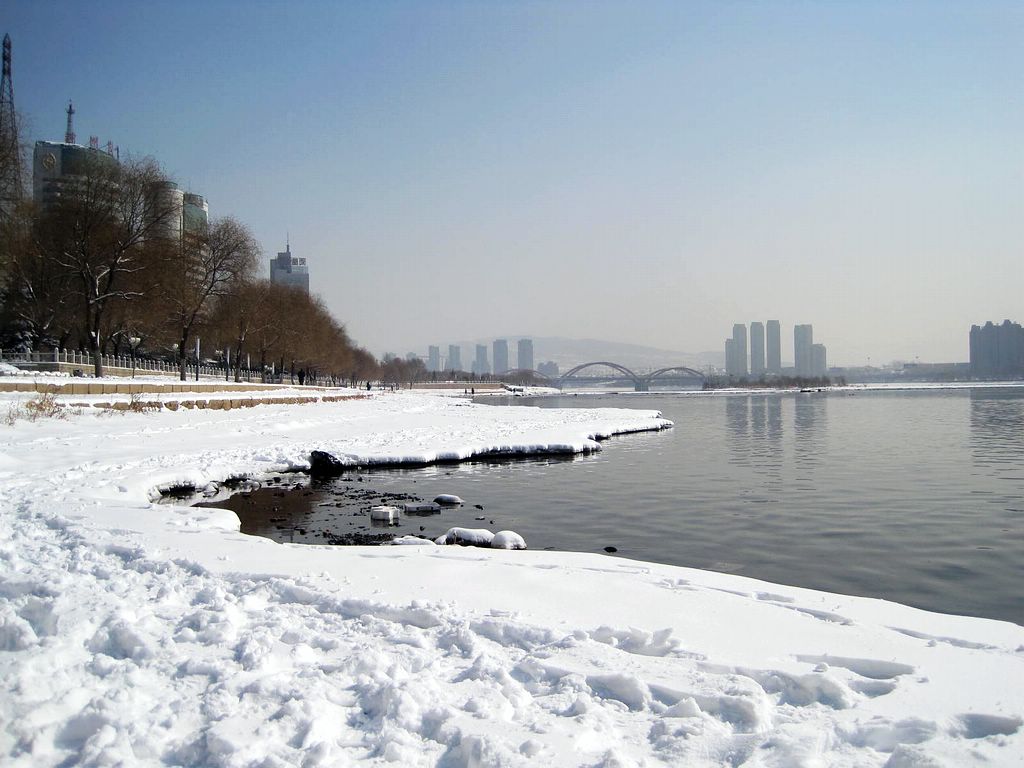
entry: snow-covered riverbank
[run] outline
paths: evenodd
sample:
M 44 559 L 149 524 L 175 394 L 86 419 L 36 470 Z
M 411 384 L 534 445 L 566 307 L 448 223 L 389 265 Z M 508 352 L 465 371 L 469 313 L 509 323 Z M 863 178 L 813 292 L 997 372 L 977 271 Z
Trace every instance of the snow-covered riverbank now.
M 311 449 L 325 450 L 351 461 L 456 460 L 480 453 L 594 449 L 594 437 L 661 426 L 653 411 L 487 407 L 436 394 L 397 393 L 350 401 L 224 411 L 98 412 L 0 427 L 0 753 L 10 765 L 346 765 L 359 762 L 406 765 L 602 765 L 897 766 L 1024 765 L 1024 628 L 1005 623 L 932 614 L 885 602 L 778 586 L 734 576 L 585 554 L 430 547 L 333 548 L 284 545 L 241 535 L 233 512 L 151 505 L 154 488 L 185 482 L 200 486 L 233 476 L 306 466 Z M 25 396 L 0 398 L 1 412 Z

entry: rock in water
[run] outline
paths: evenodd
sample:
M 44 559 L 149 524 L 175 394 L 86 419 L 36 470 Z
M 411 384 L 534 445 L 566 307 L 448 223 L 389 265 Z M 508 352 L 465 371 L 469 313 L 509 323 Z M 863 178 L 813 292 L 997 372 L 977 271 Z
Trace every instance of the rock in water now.
M 446 505 L 460 505 L 464 503 L 462 498 L 453 494 L 440 494 L 433 500 L 435 504 Z
M 514 531 L 504 530 L 495 534 L 490 544 L 491 548 L 524 550 L 528 547 L 523 537 Z
M 340 475 L 345 469 L 345 465 L 338 459 L 334 456 L 324 451 L 314 450 L 310 455 L 310 475 L 315 476 L 333 476 Z
M 408 514 L 433 514 L 441 511 L 440 505 L 435 503 L 425 502 L 413 502 L 409 503 L 405 503 L 403 506 L 404 511 Z

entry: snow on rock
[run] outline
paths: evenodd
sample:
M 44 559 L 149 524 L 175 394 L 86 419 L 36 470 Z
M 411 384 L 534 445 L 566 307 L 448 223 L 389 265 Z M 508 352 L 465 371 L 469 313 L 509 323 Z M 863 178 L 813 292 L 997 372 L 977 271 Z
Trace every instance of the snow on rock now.
M 526 549 L 527 546 L 524 538 L 516 532 L 507 530 L 500 531 L 493 536 L 490 543 L 490 548 L 501 549 L 514 549 L 519 550 Z
M 495 536 L 492 532 L 486 529 L 472 529 L 460 527 L 454 527 L 435 539 L 435 543 L 441 545 L 449 545 L 454 544 L 479 546 L 486 547 L 491 546 L 493 540 Z
M 440 505 L 460 505 L 464 503 L 462 498 L 453 494 L 440 494 L 433 499 L 433 503 Z
M 437 546 L 433 540 L 412 535 L 404 535 L 391 540 L 390 544 L 395 545 L 414 545 Z
M 235 476 L 304 467 L 313 449 L 362 463 L 461 457 L 498 446 L 510 452 L 556 445 L 580 447 L 600 435 L 658 424 L 653 412 L 487 407 L 431 395 L 398 393 L 349 402 L 246 410 L 72 415 L 58 422 L 17 422 L 0 433 L 0 764 L 17 767 L 62 765 L 321 766 L 391 763 L 406 766 L 912 766 L 1018 766 L 1024 764 L 1024 627 L 1002 622 L 933 614 L 882 601 L 775 585 L 730 575 L 579 553 L 423 546 L 339 548 L 282 544 L 240 534 L 232 512 L 150 504 L 150 493 L 161 484 L 187 480 L 197 488 Z

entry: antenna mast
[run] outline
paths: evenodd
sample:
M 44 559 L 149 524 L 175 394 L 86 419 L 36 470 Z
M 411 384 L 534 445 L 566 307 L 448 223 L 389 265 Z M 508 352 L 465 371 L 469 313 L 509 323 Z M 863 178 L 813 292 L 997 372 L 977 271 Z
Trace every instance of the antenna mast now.
M 12 49 L 10 35 L 6 33 L 3 40 L 2 65 L 2 80 L 0 80 L 0 206 L 6 214 L 14 203 L 21 199 L 23 193 L 22 178 L 21 157 L 14 104 L 12 78 Z
M 73 127 L 73 117 L 75 113 L 72 102 L 70 100 L 66 111 L 67 115 L 67 125 L 65 137 L 65 143 L 70 144 L 74 144 L 76 140 L 76 136 Z

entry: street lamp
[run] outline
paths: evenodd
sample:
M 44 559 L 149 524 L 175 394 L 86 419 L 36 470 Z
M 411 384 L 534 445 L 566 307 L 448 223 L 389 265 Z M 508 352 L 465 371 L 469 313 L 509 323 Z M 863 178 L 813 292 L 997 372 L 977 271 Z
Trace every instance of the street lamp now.
M 132 378 L 135 379 L 136 365 L 136 356 L 137 348 L 142 339 L 136 335 L 128 338 L 132 354 Z

